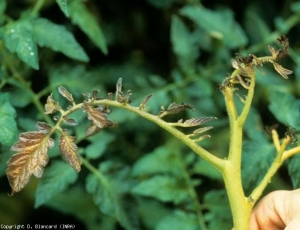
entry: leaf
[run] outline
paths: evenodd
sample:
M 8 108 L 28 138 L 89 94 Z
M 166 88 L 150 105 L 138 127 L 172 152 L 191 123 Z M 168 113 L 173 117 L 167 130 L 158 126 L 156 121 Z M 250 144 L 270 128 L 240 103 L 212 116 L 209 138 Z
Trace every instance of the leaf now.
M 77 180 L 78 174 L 73 171 L 66 163 L 59 161 L 55 161 L 49 167 L 40 181 L 36 191 L 35 209 L 36 208 L 37 208 L 45 203 L 54 197 L 58 194 L 66 190 L 69 185 L 74 183 Z
M 32 102 L 32 96 L 30 92 L 25 88 L 24 87 L 19 81 L 14 78 L 9 78 L 8 81 L 11 85 L 15 86 L 14 90 L 10 92 L 10 98 L 11 104 L 15 107 L 19 107 L 23 108 Z
M 16 138 L 17 131 L 17 127 L 15 119 L 16 115 L 16 111 L 15 110 L 11 105 L 9 101 L 9 95 L 6 93 L 1 93 L 0 96 L 0 143 L 7 146 L 11 145 L 15 142 Z
M 115 138 L 115 136 L 106 132 L 102 132 L 101 135 L 93 139 L 91 144 L 89 144 L 85 150 L 86 157 L 89 159 L 96 159 L 101 157 L 107 148 L 109 143 L 113 141 Z M 91 139 L 90 137 L 89 141 Z M 99 141 L 100 140 L 102 141 Z
M 272 161 L 275 157 L 276 150 L 273 144 L 269 142 L 259 142 L 258 146 L 258 142 L 255 138 L 253 141 L 247 141 L 243 144 L 242 167 L 242 180 L 245 191 L 246 194 L 253 190 L 261 180 L 269 168 Z
M 201 118 L 192 118 L 185 121 L 184 122 L 183 124 L 189 127 L 197 126 L 205 123 L 209 121 L 217 119 L 216 117 L 203 117 Z
M 212 190 L 205 194 L 204 199 L 204 206 L 208 208 L 208 212 L 205 213 L 205 219 L 208 223 L 209 230 L 222 229 L 231 229 L 233 225 L 232 224 L 232 219 L 227 196 L 225 190 Z
M 107 127 L 115 127 L 117 124 L 107 119 L 107 115 L 99 110 L 100 109 L 94 108 L 92 107 L 87 104 L 83 104 L 85 105 L 83 106 L 85 113 L 86 111 L 88 115 L 88 119 L 92 121 L 94 125 L 101 129 Z
M 171 6 L 174 1 L 175 0 L 147 0 L 149 3 L 158 8 L 166 9 L 167 8 L 171 7 Z
M 69 11 L 72 22 L 80 27 L 80 28 L 94 43 L 104 54 L 108 54 L 107 46 L 105 38 L 101 28 L 99 24 L 94 16 L 85 6 L 83 2 L 79 1 L 72 1 L 69 7 Z
M 118 194 L 117 188 L 114 188 L 110 181 L 111 181 L 108 177 L 104 175 L 100 166 L 98 172 L 98 173 L 93 175 L 93 174 L 88 175 L 86 182 L 86 189 L 88 193 L 92 194 L 95 203 L 104 214 L 111 216 L 117 219 L 125 229 L 130 230 L 132 229 L 131 225 L 128 220 L 121 203 L 120 198 Z
M 38 53 L 37 46 L 35 42 L 31 24 L 29 20 L 23 19 L 24 20 L 19 20 L 12 23 L 7 24 L 6 28 L 5 26 L 4 41 L 5 45 L 8 50 L 13 53 L 17 53 L 18 57 L 24 62 L 31 67 L 37 70 L 39 69 L 38 57 Z
M 133 166 L 132 171 L 132 175 L 135 176 L 149 176 L 153 175 L 157 173 L 173 173 L 177 171 L 180 165 L 180 163 L 175 151 L 170 148 L 169 146 L 165 145 L 166 146 L 157 147 L 153 152 L 149 153 L 137 160 Z
M 230 48 L 237 48 L 246 45 L 248 41 L 246 36 L 240 25 L 234 21 L 234 17 L 232 13 L 229 9 L 223 9 L 220 11 L 213 11 L 200 6 L 192 5 L 187 5 L 180 10 L 180 13 L 185 16 L 192 20 L 195 24 L 206 31 L 210 36 L 218 39 L 224 41 L 224 44 Z
M 64 123 L 70 125 L 74 126 L 78 124 L 78 123 L 75 119 L 67 117 L 68 116 L 63 116 L 63 119 Z
M 284 93 L 275 91 L 271 91 L 270 96 L 270 103 L 269 108 L 272 113 L 276 118 L 279 121 L 284 124 L 287 124 L 299 130 L 300 126 L 300 122 L 299 124 L 300 116 L 299 110 L 300 108 L 300 100 L 298 100 L 293 96 L 289 94 Z
M 198 157 L 197 161 L 196 162 L 193 167 L 193 171 L 194 173 L 206 176 L 211 179 L 214 180 L 218 180 L 222 181 L 222 175 L 206 161 L 201 158 Z
M 199 227 L 197 219 L 195 214 L 181 211 L 182 210 L 175 210 L 173 214 L 168 216 L 164 218 L 160 221 L 155 229 L 156 230 L 171 230 L 169 229 L 176 230 L 200 230 Z
M 298 154 L 297 154 L 290 159 L 288 163 L 288 171 L 290 176 L 292 180 L 293 187 L 294 189 L 299 188 L 300 188 L 300 155 Z
M 69 17 L 68 12 L 68 3 L 67 5 L 68 0 L 56 0 L 57 3 L 61 10 L 65 15 L 67 17 Z
M 81 46 L 76 40 L 71 32 L 70 32 L 63 26 L 55 24 L 47 19 L 43 18 L 38 18 L 32 21 L 33 31 L 34 37 L 39 46 L 44 47 L 44 46 L 50 48 L 55 51 L 61 52 L 68 57 L 79 61 L 88 62 L 89 58 Z
M 36 124 L 36 128 L 39 129 L 37 130 L 45 133 L 48 133 L 52 128 L 50 125 L 44 122 L 37 122 Z
M 12 189 L 12 194 L 18 192 L 28 183 L 32 173 L 35 177 L 39 178 L 42 176 L 44 169 L 48 162 L 48 158 L 47 154 L 48 148 L 54 147 L 54 142 L 45 132 L 41 131 L 32 131 L 19 134 L 19 141 L 14 144 L 11 148 L 12 151 L 17 151 L 18 153 L 14 154 L 7 163 L 7 167 L 6 174 L 8 178 L 10 185 Z
M 164 202 L 173 202 L 176 204 L 178 204 L 185 201 L 189 199 L 188 185 L 182 180 L 183 181 L 180 181 L 173 177 L 168 175 L 156 175 L 139 183 L 139 184 L 132 188 L 131 192 L 135 194 L 141 195 L 143 196 L 152 197 Z
M 289 75 L 293 73 L 293 71 L 283 68 L 281 65 L 275 62 L 274 61 L 273 65 L 275 69 L 283 78 L 288 79 L 288 76 L 286 75 Z
M 76 172 L 78 172 L 81 170 L 81 166 L 82 162 L 81 163 L 80 157 L 77 150 L 78 150 L 78 148 L 74 142 L 75 141 L 75 137 L 70 136 L 67 134 L 67 130 L 63 130 L 63 132 L 59 140 L 59 148 L 62 153 L 66 159 L 69 164 L 73 167 Z
M 3 14 L 5 11 L 7 5 L 6 0 L 1 0 L 0 3 L 0 14 Z
M 75 217 L 86 225 L 86 229 L 93 230 L 97 230 L 101 229 L 106 230 L 115 230 L 115 220 L 107 216 L 101 215 L 97 207 L 94 203 L 91 196 L 88 195 L 82 186 L 73 186 L 66 191 L 68 192 L 60 193 L 58 194 L 45 204 L 46 206 L 59 212 L 71 216 Z M 79 210 L 84 210 L 84 212 L 78 211 Z
M 173 46 L 173 50 L 175 54 L 179 57 L 179 62 L 183 67 L 187 69 L 192 67 L 199 53 L 196 46 L 195 42 L 194 42 L 191 34 L 186 26 L 178 16 L 174 15 L 172 16 L 171 33 L 171 41 Z
M 45 109 L 45 114 L 51 114 L 56 112 L 57 111 L 61 110 L 61 108 L 58 103 L 59 102 L 54 101 L 53 98 L 53 94 L 52 94 L 48 96 L 47 101 L 44 107 Z
M 90 124 L 86 129 L 85 133 L 85 137 L 88 137 L 93 136 L 100 132 L 101 130 L 101 128 L 100 128 L 92 122 Z
M 75 102 L 71 93 L 69 93 L 67 89 L 65 87 L 61 86 L 59 86 L 58 89 L 59 93 L 73 104 L 75 104 Z
M 194 111 L 195 110 L 191 105 L 182 103 L 178 104 L 173 102 L 174 103 L 171 103 L 168 107 L 166 111 L 162 106 L 162 110 L 159 112 L 158 116 L 161 118 L 167 115 L 171 114 L 175 114 L 183 111 L 187 109 L 190 109 Z

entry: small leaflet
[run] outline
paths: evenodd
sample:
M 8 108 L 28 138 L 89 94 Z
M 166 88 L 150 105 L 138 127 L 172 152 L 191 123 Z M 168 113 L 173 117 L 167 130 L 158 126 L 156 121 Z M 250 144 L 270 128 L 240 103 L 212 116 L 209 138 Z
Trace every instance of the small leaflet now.
M 64 97 L 68 100 L 73 104 L 75 104 L 75 102 L 71 93 L 69 93 L 67 89 L 65 87 L 61 86 L 58 87 L 58 92 Z
M 175 114 L 185 110 L 186 109 L 190 109 L 194 111 L 195 110 L 191 105 L 182 103 L 178 104 L 173 102 L 174 103 L 171 103 L 168 107 L 166 111 L 162 105 L 161 109 L 163 109 L 159 112 L 158 116 L 161 118 L 169 114 Z
M 78 148 L 74 142 L 76 137 L 70 136 L 67 134 L 67 130 L 63 130 L 63 132 L 59 140 L 59 148 L 62 153 L 65 157 L 68 163 L 73 167 L 76 172 L 78 172 L 81 170 L 81 166 L 82 162 L 81 162 L 79 154 L 77 150 L 78 150 Z
M 189 127 L 197 126 L 205 123 L 209 121 L 217 119 L 216 117 L 204 117 L 200 118 L 192 118 L 188 120 L 186 120 L 183 124 L 188 126 Z
M 63 120 L 65 124 L 71 125 L 74 126 L 78 124 L 78 123 L 75 119 L 71 118 L 66 117 L 68 116 L 63 116 Z
M 36 128 L 40 131 L 46 133 L 48 133 L 52 128 L 50 125 L 44 122 L 37 122 L 36 124 Z
M 45 108 L 45 114 L 51 114 L 56 112 L 60 110 L 61 109 L 59 105 L 55 100 L 54 102 L 52 95 L 54 94 L 52 94 L 48 96 L 47 101 L 44 108 Z

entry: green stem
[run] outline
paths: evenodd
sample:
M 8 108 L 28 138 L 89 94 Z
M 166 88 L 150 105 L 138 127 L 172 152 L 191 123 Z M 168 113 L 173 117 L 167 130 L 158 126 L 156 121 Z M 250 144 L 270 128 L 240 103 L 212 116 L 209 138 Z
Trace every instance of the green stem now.
M 253 199 L 255 203 L 256 202 L 262 194 L 262 193 L 267 186 L 271 181 L 272 178 L 278 170 L 284 161 L 286 159 L 282 157 L 287 146 L 291 140 L 290 137 L 288 137 L 283 140 L 283 141 L 279 151 L 277 154 L 277 156 L 270 167 L 262 180 L 259 184 L 253 191 L 250 196 L 251 196 L 251 199 Z
M 244 107 L 240 115 L 237 118 L 237 114 L 233 99 L 232 93 L 234 89 L 229 88 L 225 88 L 224 92 L 227 111 L 229 116 L 230 128 L 230 142 L 228 158 L 225 167 L 223 171 L 223 176 L 227 192 L 232 213 L 235 230 L 248 230 L 249 226 L 250 216 L 253 205 L 251 199 L 246 198 L 245 196 L 242 183 L 241 169 L 242 147 L 242 141 L 243 127 L 250 110 L 251 105 L 253 97 L 255 84 L 255 77 L 253 71 L 253 76 L 251 76 L 251 82 L 249 87 L 247 96 Z
M 219 171 L 222 172 L 224 165 L 225 161 L 215 156 L 200 146 L 191 139 L 186 135 L 175 128 L 171 126 L 166 122 L 158 117 L 158 116 L 150 114 L 141 110 L 137 107 L 134 107 L 128 104 L 122 104 L 116 101 L 108 100 L 109 99 L 105 99 L 103 100 L 97 100 L 92 103 L 94 105 L 105 105 L 122 108 L 137 114 L 142 117 L 156 124 L 162 128 L 170 133 L 186 145 L 208 162 Z
M 46 0 L 37 0 L 33 8 L 32 13 L 34 15 L 38 15 L 39 12 L 43 5 L 44 5 L 45 1 Z

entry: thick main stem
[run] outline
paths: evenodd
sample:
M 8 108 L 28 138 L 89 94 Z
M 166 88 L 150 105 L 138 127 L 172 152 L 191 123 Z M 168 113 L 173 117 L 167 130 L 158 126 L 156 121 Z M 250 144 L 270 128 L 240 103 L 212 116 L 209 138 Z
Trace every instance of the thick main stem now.
M 225 168 L 223 172 L 223 176 L 228 196 L 233 218 L 233 223 L 236 230 L 248 230 L 251 210 L 252 207 L 251 202 L 248 198 L 245 197 L 242 184 L 241 171 L 241 161 L 242 139 L 242 127 L 236 123 L 232 126 L 232 130 L 228 161 L 226 163 Z
M 255 84 L 255 78 L 254 71 L 251 77 L 251 82 L 248 90 L 248 94 L 246 98 L 244 107 L 240 115 L 238 116 L 234 102 L 233 95 L 233 90 L 230 88 L 225 88 L 224 90 L 225 100 L 229 118 L 230 126 L 230 143 L 228 159 L 226 162 L 223 172 L 223 176 L 228 196 L 233 218 L 233 222 L 235 230 L 248 230 L 249 226 L 250 216 L 253 205 L 252 199 L 245 197 L 242 182 L 241 168 L 242 150 L 242 139 L 243 127 L 249 112 L 253 97 Z

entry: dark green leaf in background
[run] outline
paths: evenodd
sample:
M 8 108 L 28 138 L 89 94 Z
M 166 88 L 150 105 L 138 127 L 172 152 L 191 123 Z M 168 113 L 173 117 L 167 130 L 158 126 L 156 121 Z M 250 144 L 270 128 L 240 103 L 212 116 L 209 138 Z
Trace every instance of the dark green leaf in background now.
M 1 0 L 0 3 L 0 15 L 1 15 L 5 12 L 6 6 L 7 5 L 6 0 Z
M 187 213 L 180 210 L 175 210 L 173 214 L 166 217 L 161 221 L 159 223 L 155 229 L 156 230 L 200 230 L 197 219 L 195 215 L 191 213 Z
M 128 230 L 132 229 L 129 221 L 124 210 L 118 193 L 118 189 L 114 187 L 111 183 L 109 178 L 103 174 L 102 170 L 100 165 L 98 172 L 93 174 L 88 175 L 86 182 L 86 189 L 88 193 L 92 194 L 95 203 L 103 213 L 112 217 L 116 218 L 123 227 Z
M 299 188 L 300 188 L 300 155 L 298 154 L 297 154 L 289 160 L 288 168 L 289 174 L 292 180 L 293 186 L 294 189 Z
M 16 141 L 17 137 L 17 127 L 15 118 L 16 116 L 16 112 L 14 108 L 10 103 L 9 97 L 9 93 L 1 93 L 0 96 L 0 143 L 4 145 L 11 145 Z
M 104 54 L 108 54 L 107 46 L 105 38 L 101 28 L 95 17 L 86 7 L 83 2 L 74 0 L 76 1 L 72 1 L 69 7 L 69 11 L 70 17 L 73 23 L 79 26 L 80 28 L 94 43 Z
M 188 5 L 181 9 L 180 13 L 185 16 L 192 20 L 195 24 L 207 32 L 211 36 L 223 41 L 227 47 L 231 48 L 235 48 L 246 45 L 248 41 L 246 36 L 243 30 L 239 24 L 234 20 L 233 13 L 229 9 L 225 9 L 218 11 L 214 11 L 207 9 L 203 7 L 192 5 Z
M 167 175 L 157 175 L 145 180 L 144 180 L 137 185 L 132 189 L 132 193 L 144 196 L 156 198 L 157 199 L 164 202 L 173 202 L 176 204 L 180 203 L 189 199 L 188 185 L 186 184 L 184 180 L 178 180 L 174 177 Z
M 175 151 L 171 151 L 173 150 L 167 145 L 156 148 L 152 153 L 149 153 L 144 156 L 137 161 L 134 165 L 132 169 L 132 175 L 135 176 L 153 175 L 157 173 L 173 173 L 177 171 L 180 163 L 178 162 L 178 158 L 176 155 Z
M 149 3 L 158 8 L 167 8 L 171 6 L 174 1 L 175 0 L 147 0 Z
M 261 180 L 269 168 L 273 160 L 276 156 L 276 151 L 273 143 L 260 141 L 260 143 L 255 139 L 251 141 L 245 141 L 243 145 L 242 166 L 242 180 L 247 195 Z
M 81 46 L 76 40 L 72 33 L 63 26 L 55 24 L 49 20 L 44 18 L 39 18 L 34 20 L 33 21 L 33 28 L 34 38 L 39 46 L 43 47 L 45 46 L 52 49 L 52 50 L 60 52 L 69 57 L 79 61 L 88 62 L 89 58 Z
M 66 192 L 58 194 L 45 204 L 47 206 L 64 214 L 72 215 L 82 221 L 89 230 L 97 230 L 101 229 L 110 230 L 115 230 L 115 226 L 116 222 L 114 219 L 107 216 L 101 215 L 101 214 L 98 208 L 94 203 L 92 199 L 86 192 L 82 187 L 77 186 L 69 189 Z
M 101 134 L 91 137 L 88 139 L 93 142 L 86 147 L 85 152 L 85 154 L 88 159 L 98 159 L 104 154 L 106 149 L 107 149 L 107 145 L 115 139 L 115 136 L 109 133 L 102 131 Z
M 9 51 L 13 53 L 17 53 L 18 57 L 24 62 L 31 67 L 37 70 L 39 69 L 38 56 L 38 51 L 37 46 L 35 42 L 31 23 L 29 20 L 23 19 L 24 20 L 19 20 L 11 23 L 6 26 L 4 36 L 4 41 L 5 45 Z
M 271 91 L 270 98 L 270 102 L 269 109 L 279 122 L 289 125 L 299 130 L 300 126 L 300 100 L 297 100 L 293 95 L 284 93 L 282 92 L 275 91 Z
M 66 16 L 68 17 L 69 16 L 68 13 L 68 0 L 56 0 L 57 3 L 61 10 L 65 15 Z
M 222 176 L 219 171 L 218 171 L 214 168 L 206 161 L 199 157 L 197 157 L 197 160 L 193 167 L 193 171 L 194 173 L 206 176 L 211 179 L 222 180 Z
M 205 218 L 208 223 L 208 226 L 209 230 L 224 229 L 231 229 L 233 225 L 232 226 L 231 214 L 228 200 L 227 195 L 225 190 L 212 190 L 205 194 L 204 199 L 204 204 L 206 208 L 207 206 L 208 212 L 205 213 Z
M 67 189 L 68 186 L 73 183 L 77 180 L 78 174 L 74 171 L 75 170 L 66 163 L 61 161 L 56 161 L 51 163 L 50 167 L 47 167 L 43 176 L 40 182 L 36 191 L 36 195 L 35 206 L 36 208 L 40 206 L 51 199 L 51 198 Z
M 187 71 L 191 71 L 193 68 L 194 63 L 197 57 L 199 52 L 194 42 L 191 34 L 186 26 L 183 22 L 178 16 L 174 15 L 173 15 L 172 19 L 171 30 L 171 39 L 174 53 L 178 56 L 179 60 L 178 60 L 181 67 Z

